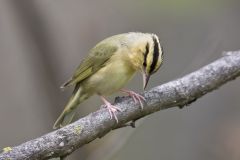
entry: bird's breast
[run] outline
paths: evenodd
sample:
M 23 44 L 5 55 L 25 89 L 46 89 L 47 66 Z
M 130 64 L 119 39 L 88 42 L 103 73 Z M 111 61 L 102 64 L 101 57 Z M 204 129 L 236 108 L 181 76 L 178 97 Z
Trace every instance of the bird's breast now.
M 90 77 L 86 80 L 86 89 L 93 93 L 99 94 L 102 95 L 110 95 L 115 92 L 119 91 L 133 76 L 136 71 L 127 61 L 120 59 L 115 59 L 111 60 L 103 67 Z

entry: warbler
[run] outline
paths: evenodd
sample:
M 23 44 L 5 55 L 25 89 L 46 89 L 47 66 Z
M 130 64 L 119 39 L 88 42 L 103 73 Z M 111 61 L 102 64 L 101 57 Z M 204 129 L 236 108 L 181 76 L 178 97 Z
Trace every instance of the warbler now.
M 124 92 L 131 96 L 135 102 L 139 102 L 142 109 L 143 106 L 144 97 L 130 90 L 122 89 L 126 83 L 130 80 L 137 71 L 141 72 L 143 76 L 143 89 L 145 89 L 148 83 L 150 76 L 159 69 L 163 61 L 163 50 L 160 44 L 159 38 L 155 34 L 135 32 L 130 32 L 116 35 L 105 39 L 97 44 L 94 48 L 91 49 L 88 55 L 80 64 L 71 78 L 60 87 L 63 88 L 75 85 L 75 87 L 71 97 L 65 108 L 55 123 L 53 128 L 56 129 L 71 123 L 76 111 L 78 105 L 91 96 L 95 94 L 99 95 L 103 102 L 105 103 L 110 115 L 110 118 L 115 118 L 116 122 L 118 122 L 116 114 L 117 111 L 121 111 L 121 109 L 111 104 L 105 97 L 110 95 L 118 91 Z

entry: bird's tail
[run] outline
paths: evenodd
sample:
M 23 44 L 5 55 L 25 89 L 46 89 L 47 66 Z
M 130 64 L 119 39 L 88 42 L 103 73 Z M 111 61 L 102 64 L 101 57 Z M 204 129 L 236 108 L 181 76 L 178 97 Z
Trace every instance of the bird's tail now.
M 65 107 L 63 111 L 54 124 L 53 129 L 57 129 L 67 125 L 71 122 L 76 112 L 77 107 L 82 101 L 86 99 L 87 98 L 84 98 L 81 94 L 81 87 L 78 85 L 76 85 L 76 86 L 71 97 L 69 101 Z

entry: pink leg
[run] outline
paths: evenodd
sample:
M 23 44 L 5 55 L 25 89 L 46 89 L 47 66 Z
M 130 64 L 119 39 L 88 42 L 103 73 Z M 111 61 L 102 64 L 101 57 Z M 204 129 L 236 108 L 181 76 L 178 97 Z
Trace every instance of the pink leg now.
M 143 109 L 143 105 L 142 101 L 146 101 L 146 99 L 142 96 L 139 94 L 132 91 L 127 90 L 123 89 L 120 90 L 125 93 L 126 93 L 133 98 L 133 99 L 135 103 L 139 102 L 141 107 L 141 109 Z
M 111 120 L 114 116 L 114 118 L 118 124 L 118 119 L 115 113 L 115 112 L 120 111 L 121 113 L 121 109 L 115 106 L 114 106 L 102 96 L 100 96 L 103 102 L 105 103 L 106 107 L 107 108 L 110 115 Z

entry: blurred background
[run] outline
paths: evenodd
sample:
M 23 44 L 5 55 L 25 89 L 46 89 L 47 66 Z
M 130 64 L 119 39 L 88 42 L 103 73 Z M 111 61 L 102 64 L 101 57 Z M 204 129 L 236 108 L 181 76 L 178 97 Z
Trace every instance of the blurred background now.
M 150 32 L 157 34 L 160 38 L 165 52 L 165 59 L 164 64 L 158 73 L 153 76 L 148 86 L 150 88 L 178 78 L 203 66 L 220 57 L 223 51 L 236 50 L 240 49 L 240 1 L 234 0 L 131 0 L 112 1 L 108 0 L 97 1 L 77 0 L 0 0 L 0 148 L 17 145 L 29 140 L 40 136 L 51 131 L 54 122 L 61 112 L 71 93 L 72 89 L 62 92 L 58 87 L 69 78 L 82 59 L 95 44 L 101 40 L 112 35 L 131 31 Z M 141 160 L 154 160 L 158 159 L 177 160 L 240 160 L 240 80 L 236 79 L 217 90 L 203 97 L 184 109 L 173 108 L 156 113 L 139 121 L 136 129 L 127 128 L 114 131 L 104 137 L 84 146 L 69 156 L 69 160 L 94 160 L 98 159 L 107 160 L 120 160 L 124 159 Z M 78 118 L 97 110 L 102 103 L 96 95 L 79 106 Z M 140 73 L 128 85 L 130 89 L 141 92 L 142 84 Z

